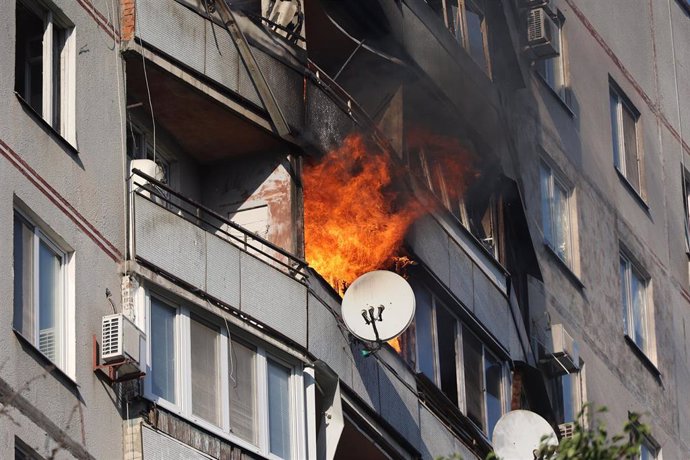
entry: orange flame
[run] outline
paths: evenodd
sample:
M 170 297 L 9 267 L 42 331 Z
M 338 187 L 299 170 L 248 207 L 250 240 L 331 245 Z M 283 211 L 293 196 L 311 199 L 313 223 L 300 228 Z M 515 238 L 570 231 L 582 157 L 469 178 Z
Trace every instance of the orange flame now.
M 414 220 L 423 213 L 422 205 L 404 193 L 395 184 L 399 172 L 386 153 L 368 147 L 360 134 L 352 134 L 345 138 L 341 146 L 331 151 L 318 164 L 306 166 L 303 177 L 306 260 L 340 293 L 360 275 L 366 272 L 395 264 L 393 258 L 398 255 L 405 233 Z

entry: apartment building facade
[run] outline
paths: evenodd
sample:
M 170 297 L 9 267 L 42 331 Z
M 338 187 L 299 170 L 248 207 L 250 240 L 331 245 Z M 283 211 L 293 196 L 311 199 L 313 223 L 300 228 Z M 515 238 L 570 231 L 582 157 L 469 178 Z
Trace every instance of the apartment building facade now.
M 690 56 L 688 7 L 684 0 L 599 2 L 574 0 L 543 2 L 460 0 L 377 2 L 148 0 L 103 1 L 13 0 L 0 5 L 2 63 L 6 109 L 0 112 L 2 223 L 7 227 L 0 251 L 8 263 L 0 287 L 4 293 L 0 365 L 0 458 L 372 458 L 430 458 L 455 453 L 481 459 L 491 450 L 491 431 L 502 414 L 521 407 L 541 414 L 564 436 L 585 400 L 610 408 L 603 421 L 620 427 L 630 410 L 642 413 L 652 432 L 644 440 L 640 458 L 686 458 L 690 409 L 681 383 L 688 372 L 685 321 L 688 298 L 688 174 L 685 168 L 688 87 L 682 72 Z M 340 310 L 343 291 L 363 267 L 395 270 L 406 277 L 415 291 L 416 318 L 401 337 L 375 350 L 346 331 Z M 108 362 L 102 317 L 117 314 L 140 330 L 132 357 Z M 551 31 L 537 43 L 528 41 L 537 18 Z M 382 239 L 388 249 L 375 258 Z

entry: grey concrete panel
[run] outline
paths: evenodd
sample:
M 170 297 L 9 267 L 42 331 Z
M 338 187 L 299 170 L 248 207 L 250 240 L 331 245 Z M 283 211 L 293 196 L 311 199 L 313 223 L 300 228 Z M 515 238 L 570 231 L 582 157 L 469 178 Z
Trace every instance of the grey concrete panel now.
M 402 436 L 411 444 L 419 450 L 421 443 L 421 433 L 419 427 L 419 402 L 416 395 L 411 392 L 397 377 L 384 367 L 379 367 L 380 397 L 380 413 L 398 432 Z
M 280 331 L 288 337 L 301 345 L 306 345 L 307 323 L 307 288 L 287 275 L 272 267 L 260 260 L 243 252 L 240 257 L 241 271 L 241 310 L 251 316 L 271 327 Z
M 205 69 L 206 43 L 206 20 L 183 6 L 175 2 L 145 1 L 136 1 L 137 26 L 136 30 L 138 36 L 148 43 L 181 61 L 188 66 L 202 73 Z
M 417 257 L 421 259 L 447 287 L 450 285 L 450 275 L 449 242 L 448 237 L 434 219 L 430 217 L 425 217 L 416 222 L 411 228 L 406 239 Z
M 336 372 L 341 380 L 349 387 L 353 387 L 352 364 L 350 345 L 340 329 L 332 313 L 317 299 L 310 293 L 308 299 L 309 326 L 308 343 L 309 352 L 319 359 L 323 361 Z
M 510 312 L 508 308 L 507 300 L 496 287 L 480 270 L 475 270 L 473 275 L 474 285 L 474 312 L 477 317 L 488 330 L 507 348 L 510 346 L 509 327 L 512 327 Z
M 170 273 L 176 277 L 200 289 L 205 289 L 206 273 L 206 232 L 200 228 L 162 207 L 136 194 L 135 199 L 135 214 L 136 256 Z
M 379 393 L 379 366 L 376 357 L 372 356 L 363 357 L 359 351 L 363 348 L 356 348 L 352 354 L 353 361 L 352 380 L 352 389 L 372 408 L 379 413 L 381 411 Z
M 240 250 L 225 240 L 211 234 L 207 234 L 207 292 L 211 295 L 236 308 L 240 308 Z
M 476 268 L 471 260 L 463 250 L 454 243 L 450 241 L 449 245 L 450 249 L 450 279 L 449 288 L 460 301 L 464 303 L 466 307 L 472 310 L 474 309 L 474 291 L 473 272 Z
M 420 404 L 420 428 L 422 441 L 421 452 L 423 459 L 435 459 L 442 456 L 449 457 L 456 452 L 456 441 L 454 437 L 442 423 L 425 406 Z M 463 459 L 472 457 L 462 456 Z

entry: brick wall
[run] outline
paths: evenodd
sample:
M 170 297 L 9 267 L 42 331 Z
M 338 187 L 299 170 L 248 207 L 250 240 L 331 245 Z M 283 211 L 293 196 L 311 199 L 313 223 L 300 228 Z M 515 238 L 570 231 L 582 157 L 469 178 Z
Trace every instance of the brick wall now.
M 122 14 L 121 27 L 121 37 L 123 41 L 127 41 L 134 38 L 135 26 L 135 17 L 136 11 L 135 4 L 135 0 L 121 0 L 121 10 Z

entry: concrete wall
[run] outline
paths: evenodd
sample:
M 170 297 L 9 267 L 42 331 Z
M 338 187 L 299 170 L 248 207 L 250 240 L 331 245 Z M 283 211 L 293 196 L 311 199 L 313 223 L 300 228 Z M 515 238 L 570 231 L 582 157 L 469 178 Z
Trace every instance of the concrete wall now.
M 543 276 L 546 308 L 553 323 L 562 322 L 581 345 L 581 356 L 587 366 L 586 383 L 589 400 L 611 410 L 604 418 L 610 428 L 620 428 L 628 410 L 645 413 L 644 421 L 650 424 L 654 438 L 661 443 L 664 458 L 686 458 L 689 452 L 687 425 L 690 409 L 683 396 L 688 369 L 684 323 L 688 320 L 688 262 L 685 247 L 683 195 L 681 189 L 681 157 L 678 106 L 685 111 L 690 100 L 686 84 L 679 82 L 680 98 L 676 100 L 673 47 L 680 72 L 689 55 L 687 16 L 675 1 L 615 1 L 561 0 L 554 3 L 566 18 L 563 30 L 566 45 L 567 79 L 573 98 L 568 109 L 533 71 L 527 89 L 512 97 L 513 127 L 518 143 L 526 209 Z M 539 178 L 540 157 L 549 159 L 574 186 L 577 226 L 575 249 L 578 266 L 575 272 L 582 284 L 577 283 L 562 264 L 542 244 Z M 658 380 L 624 339 L 624 324 L 620 305 L 619 252 L 622 245 L 630 251 L 650 276 L 653 317 L 650 334 L 656 337 L 656 347 L 649 354 L 662 376 Z M 608 93 L 610 76 L 641 113 L 638 128 L 641 140 L 643 185 L 640 201 L 619 176 L 613 165 Z M 546 326 L 543 318 L 535 317 L 539 334 Z M 673 41 L 671 37 L 669 11 L 673 22 Z
M 124 110 L 124 96 L 117 90 L 124 88 L 113 28 L 107 24 L 108 11 L 98 11 L 88 3 L 57 0 L 56 4 L 76 26 L 76 154 L 62 143 L 20 104 L 14 93 L 15 1 L 0 3 L 0 63 L 0 98 L 4 102 L 0 115 L 0 258 L 5 261 L 0 276 L 0 290 L 3 294 L 0 311 L 0 379 L 2 384 L 20 393 L 0 416 L 0 458 L 12 458 L 16 434 L 45 458 L 58 446 L 57 458 L 75 457 L 118 458 L 122 456 L 122 420 L 113 390 L 95 376 L 92 369 L 91 334 L 100 334 L 101 315 L 113 312 L 105 296 L 106 287 L 112 292 L 114 301 L 119 304 L 120 280 L 117 263 L 122 257 L 125 245 L 124 206 L 124 185 L 121 116 Z M 72 381 L 56 372 L 46 371 L 46 363 L 30 345 L 23 344 L 12 331 L 13 301 L 13 204 L 16 199 L 39 217 L 48 232 L 58 236 L 65 249 L 73 252 L 75 274 L 71 282 L 75 292 L 75 318 L 71 322 L 75 329 L 74 354 L 76 369 Z M 54 439 L 63 436 L 65 441 L 59 447 Z M 10 416 L 18 423 L 11 423 Z

